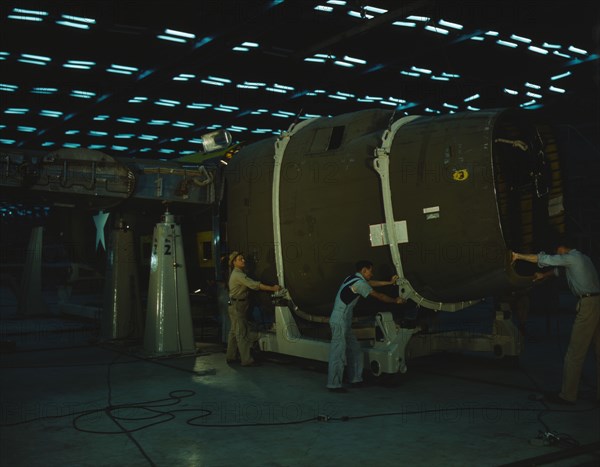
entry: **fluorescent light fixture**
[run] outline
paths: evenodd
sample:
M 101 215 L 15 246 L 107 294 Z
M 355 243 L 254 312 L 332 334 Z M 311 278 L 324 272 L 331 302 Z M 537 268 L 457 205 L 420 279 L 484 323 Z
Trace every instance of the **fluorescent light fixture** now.
M 421 16 L 411 15 L 406 18 L 407 20 L 414 21 L 426 22 L 430 21 L 431 18 L 423 16 Z
M 200 81 L 202 82 L 200 83 L 207 84 L 215 86 L 222 86 L 226 85 L 222 82 L 214 81 L 204 79 Z
M 543 96 L 539 94 L 532 92 L 528 92 L 527 91 L 526 96 L 538 99 L 541 99 Z
M 135 72 L 139 71 L 140 70 L 136 67 L 127 66 L 116 64 L 111 64 L 111 67 L 115 69 L 128 71 Z
M 286 93 L 288 92 L 284 89 L 280 89 L 272 87 L 265 87 L 266 91 L 280 93 Z
M 164 33 L 167 34 L 174 36 L 186 38 L 190 39 L 194 39 L 196 37 L 195 34 L 180 31 L 166 28 L 168 29 L 165 29 Z
M 533 83 L 526 82 L 525 85 L 526 87 L 534 89 L 541 89 L 541 86 Z
M 232 82 L 231 79 L 218 77 L 210 76 L 207 78 L 212 81 L 216 81 L 225 83 L 229 83 L 228 84 Z
M 89 136 L 95 136 L 97 137 L 108 136 L 108 133 L 103 131 L 91 130 L 88 133 Z
M 260 82 L 253 82 L 245 81 L 244 84 L 249 86 L 253 86 L 262 87 L 266 86 L 266 83 Z
M 310 58 L 305 58 L 304 61 L 320 63 L 324 63 L 326 59 L 320 58 L 308 57 Z
M 350 67 L 354 67 L 354 64 L 338 60 L 337 60 L 333 62 L 335 63 L 333 64 L 340 66 L 349 68 Z
M 149 135 L 143 134 L 139 136 L 138 139 L 143 140 L 147 140 L 152 141 L 158 139 L 158 136 L 154 135 Z
M 471 107 L 473 106 L 469 106 L 468 105 L 467 110 L 472 111 L 479 111 L 480 109 L 481 108 Z
M 571 57 L 570 55 L 566 54 L 560 52 L 555 50 L 554 52 L 553 50 L 553 54 L 561 57 L 570 59 Z
M 562 93 L 561 94 L 566 92 L 565 89 L 560 88 L 552 86 L 550 86 L 549 89 L 550 91 L 558 93 Z
M 534 99 L 531 100 L 524 103 L 520 104 L 521 107 L 525 107 L 530 106 L 536 103 L 537 101 Z
M 231 49 L 234 51 L 243 52 L 247 52 L 251 49 L 245 47 L 237 46 L 236 46 Z
M 17 126 L 17 131 L 26 132 L 35 132 L 36 130 L 36 128 L 35 127 L 25 126 Z
M 87 30 L 90 29 L 89 25 L 81 23 L 69 21 L 59 20 L 57 20 L 56 23 L 57 24 L 69 27 Z
M 358 97 L 357 102 L 366 103 L 371 103 L 376 102 L 371 99 L 359 98 Z
M 63 113 L 62 111 L 48 110 L 41 110 L 39 113 L 40 117 L 41 116 L 56 118 L 60 117 L 64 114 Z
M 513 34 L 509 37 L 513 40 L 514 40 L 525 43 L 530 43 L 532 42 L 531 39 Z
M 459 107 L 455 105 L 446 103 L 444 101 L 443 106 L 444 107 L 452 109 L 458 109 Z
M 471 39 L 469 40 L 480 41 L 484 41 L 485 39 L 484 37 L 480 36 L 474 36 L 469 38 Z
M 453 78 L 460 78 L 460 76 L 459 74 L 455 74 L 451 73 L 442 72 L 442 76 L 444 77 Z
M 242 84 L 238 84 L 237 83 L 236 88 L 243 89 L 258 89 L 258 86 L 253 86 Z
M 512 95 L 518 95 L 518 91 L 507 88 L 504 88 L 504 93 Z
M 515 43 L 507 41 L 501 40 L 500 39 L 496 41 L 497 43 L 498 44 L 506 47 L 515 48 L 519 46 Z
M 178 121 L 172 124 L 172 126 L 176 127 L 189 128 L 194 126 L 194 123 L 190 122 L 182 121 Z
M 436 76 L 435 75 L 431 76 L 432 81 L 433 80 L 444 81 L 449 81 L 450 79 L 450 78 L 443 76 Z
M 554 81 L 571 75 L 572 73 L 569 71 L 566 72 L 558 75 L 556 75 L 551 77 L 550 79 Z
M 388 96 L 388 100 L 400 103 L 406 103 L 406 100 L 397 98 L 390 96 L 389 98 Z
M 449 31 L 445 29 L 429 25 L 426 25 L 424 29 L 433 32 L 443 35 L 445 35 L 449 34 Z
M 366 60 L 361 59 L 352 57 L 346 55 L 343 59 L 344 61 L 354 63 L 361 64 L 365 64 L 367 63 Z
M 464 99 L 464 102 L 469 102 L 477 99 L 480 98 L 480 94 L 477 94 L 473 95 Z
M 17 7 L 13 8 L 13 13 L 43 16 L 48 16 L 48 12 L 36 10 L 32 10 L 17 8 L 15 8 Z
M 98 115 L 93 118 L 96 121 L 104 121 L 110 118 L 110 116 L 108 115 Z
M 432 71 L 428 69 L 420 68 L 413 66 L 411 66 L 411 70 L 418 73 L 431 74 L 432 72 Z
M 416 23 L 412 22 L 404 21 L 396 21 L 391 24 L 398 26 L 407 27 L 413 28 L 416 27 Z
M 250 47 L 254 48 L 259 47 L 259 44 L 254 42 L 243 42 L 241 45 L 245 47 Z
M 388 12 L 388 10 L 380 8 L 367 5 L 363 9 L 370 12 L 378 14 L 384 14 Z
M 544 42 L 542 46 L 542 47 L 554 49 L 560 49 L 561 47 L 561 45 L 557 44 L 552 44 L 545 42 Z
M 327 92 L 324 90 L 320 89 L 316 89 L 312 92 L 314 92 L 318 94 L 324 94 Z
M 136 117 L 121 117 L 117 119 L 117 122 L 126 123 L 133 123 L 131 124 L 137 123 L 141 120 L 140 119 Z
M 275 83 L 274 86 L 275 87 L 281 89 L 290 90 L 288 91 L 293 91 L 295 88 L 291 86 L 285 85 L 283 85 Z
M 193 109 L 205 109 L 213 106 L 211 105 L 213 104 L 197 103 L 187 104 L 186 108 Z
M 391 101 L 387 100 L 382 100 L 378 103 L 389 106 L 394 106 L 394 107 L 398 105 L 398 103 L 396 102 Z
M 136 135 L 132 134 L 115 134 L 114 137 L 116 139 L 130 139 L 134 137 Z
M 329 12 L 328 13 L 333 11 L 333 7 L 321 5 L 318 5 L 314 7 L 314 10 L 325 12 Z
M 37 65 L 42 65 L 44 66 L 48 64 L 48 62 L 44 61 L 35 60 L 19 58 L 18 61 L 24 63 L 32 64 Z
M 162 153 L 170 154 L 176 151 L 172 150 L 174 149 L 163 148 L 158 151 Z
M 569 46 L 568 50 L 571 52 L 583 55 L 587 55 L 588 53 L 587 51 L 573 46 Z
M 248 129 L 249 128 L 235 125 L 231 125 L 229 128 L 238 130 L 247 131 Z
M 62 147 L 67 148 L 78 148 L 82 146 L 78 143 L 74 143 L 66 142 L 68 143 L 63 143 Z
M 31 54 L 28 54 L 24 53 L 20 55 L 22 56 L 20 57 L 34 60 L 46 61 L 44 62 L 50 62 L 51 60 L 51 58 L 49 57 Z
M 492 30 L 488 31 L 484 34 L 486 35 L 495 37 L 499 35 L 500 34 L 496 31 L 495 31 Z
M 71 92 L 71 96 L 73 97 L 89 99 L 95 97 L 96 93 L 89 91 L 76 90 L 72 90 Z
M 186 43 L 187 41 L 186 39 L 178 37 L 168 35 L 164 35 L 160 34 L 162 35 L 157 35 L 157 38 L 162 40 L 166 40 L 174 42 L 182 43 Z
M 171 122 L 168 120 L 164 120 L 154 119 L 147 123 L 149 125 L 161 126 L 169 123 Z
M 533 46 L 529 46 L 528 49 L 534 52 L 544 55 L 548 54 L 548 50 L 539 47 Z
M 406 76 L 416 77 L 420 77 L 421 75 L 418 73 L 405 71 L 403 70 L 399 73 Z
M 441 20 L 438 21 L 438 25 L 439 24 L 442 26 L 448 27 L 453 29 L 462 30 L 463 28 L 463 26 L 462 25 L 441 19 Z
M 112 150 L 119 151 L 124 151 L 128 149 L 128 147 L 124 146 L 116 145 L 112 145 L 110 149 Z
M 43 21 L 43 18 L 36 16 L 15 15 L 12 14 L 7 16 L 8 19 L 17 20 L 28 21 L 39 22 Z
M 327 3 L 330 4 L 342 6 L 346 5 L 347 2 L 344 0 L 328 0 Z M 272 130 L 267 130 L 270 131 Z
M 68 15 L 62 14 L 61 17 L 66 20 L 69 21 L 76 21 L 81 23 L 92 24 L 96 24 L 96 20 L 91 18 Z
M 52 146 L 56 143 L 48 141 L 42 144 L 42 147 L 45 147 Z M 94 149 L 92 148 L 90 147 L 90 149 Z
M 5 114 L 14 114 L 21 115 L 26 113 L 30 110 L 27 108 L 9 108 L 4 111 Z
M 0 83 L 0 91 L 4 91 L 13 92 L 17 90 L 19 88 L 18 85 L 2 83 Z M 44 88 L 40 88 L 38 89 L 42 89 Z M 30 92 L 34 92 L 33 90 Z
M 375 16 L 367 14 L 363 12 L 363 13 L 357 11 L 351 10 L 349 12 L 348 10 L 348 15 L 354 17 L 362 19 L 371 19 Z
M 2 138 L 0 141 L 1 144 L 10 145 L 14 144 L 16 141 L 17 140 L 7 139 Z
M 277 112 L 275 112 L 271 114 L 272 116 L 280 118 L 290 118 L 290 116 L 288 115 Z
M 324 54 L 318 53 L 320 54 L 314 54 L 314 57 L 321 58 L 330 59 L 334 59 L 337 57 L 334 55 L 328 54 Z
M 375 100 L 373 101 L 381 100 L 384 98 L 376 96 L 370 96 L 369 95 L 365 96 L 366 99 Z

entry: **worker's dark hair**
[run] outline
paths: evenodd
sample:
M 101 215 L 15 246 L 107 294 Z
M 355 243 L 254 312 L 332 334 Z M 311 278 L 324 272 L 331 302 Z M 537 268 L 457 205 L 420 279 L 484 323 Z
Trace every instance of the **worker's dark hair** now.
M 365 268 L 369 269 L 373 267 L 373 263 L 367 260 L 361 260 L 357 262 L 356 262 L 355 266 L 356 272 L 360 272 L 363 268 Z

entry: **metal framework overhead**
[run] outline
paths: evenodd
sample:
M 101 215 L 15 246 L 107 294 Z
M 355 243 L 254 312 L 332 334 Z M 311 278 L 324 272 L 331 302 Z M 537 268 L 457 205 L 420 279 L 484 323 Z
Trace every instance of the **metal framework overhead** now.
M 330 115 L 374 107 L 396 109 L 399 115 L 441 114 L 499 107 L 520 107 L 547 112 L 559 121 L 599 125 L 599 65 L 600 9 L 593 2 L 539 1 L 476 1 L 312 0 L 129 1 L 5 1 L 0 6 L 0 146 L 47 151 L 69 146 L 96 149 L 115 156 L 171 159 L 202 151 L 201 135 L 217 128 L 227 128 L 239 142 L 257 140 L 284 130 L 295 120 Z

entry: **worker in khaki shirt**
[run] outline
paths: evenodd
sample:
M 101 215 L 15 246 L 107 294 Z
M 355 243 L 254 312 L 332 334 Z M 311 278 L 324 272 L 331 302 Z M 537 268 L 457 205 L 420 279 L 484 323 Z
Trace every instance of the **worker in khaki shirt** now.
M 229 256 L 230 264 L 232 271 L 229 280 L 229 294 L 230 298 L 229 302 L 228 311 L 231 323 L 231 327 L 229 332 L 226 355 L 226 359 L 229 364 L 237 361 L 237 355 L 238 349 L 242 366 L 254 366 L 258 365 L 251 356 L 250 351 L 251 347 L 258 337 L 256 332 L 251 331 L 247 318 L 249 303 L 249 289 L 276 292 L 282 288 L 277 284 L 270 286 L 261 283 L 248 277 L 244 271 L 245 263 L 245 257 L 240 253 L 235 251 Z

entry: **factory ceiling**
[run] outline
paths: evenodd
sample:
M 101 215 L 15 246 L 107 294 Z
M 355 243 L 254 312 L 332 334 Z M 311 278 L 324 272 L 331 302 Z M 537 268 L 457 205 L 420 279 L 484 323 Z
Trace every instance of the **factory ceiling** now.
M 113 156 L 161 159 L 171 159 L 202 151 L 202 135 L 218 128 L 229 129 L 235 140 L 248 142 L 277 134 L 298 120 L 376 107 L 394 110 L 400 115 L 432 115 L 499 107 L 512 107 L 547 112 L 555 121 L 597 126 L 600 119 L 599 66 L 600 10 L 597 2 L 537 1 L 266 0 L 126 1 L 24 1 L 3 1 L 0 5 L 0 147 L 49 151 L 64 147 L 97 149 Z

